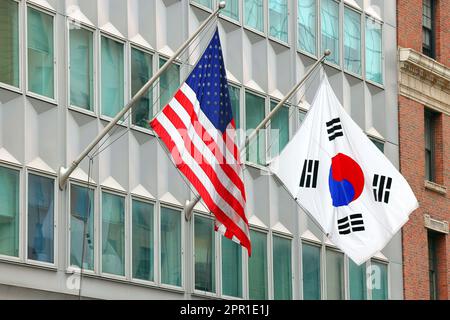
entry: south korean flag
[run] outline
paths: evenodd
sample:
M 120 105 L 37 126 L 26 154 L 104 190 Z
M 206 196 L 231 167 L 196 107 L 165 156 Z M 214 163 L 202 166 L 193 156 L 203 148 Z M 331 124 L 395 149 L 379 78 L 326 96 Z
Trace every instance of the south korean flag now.
M 418 202 L 406 180 L 370 140 L 346 112 L 335 95 L 325 76 L 302 126 L 279 156 L 270 163 L 270 168 L 296 200 L 320 225 L 328 235 L 329 239 L 359 265 L 369 259 L 383 248 L 407 221 L 410 213 L 418 207 Z

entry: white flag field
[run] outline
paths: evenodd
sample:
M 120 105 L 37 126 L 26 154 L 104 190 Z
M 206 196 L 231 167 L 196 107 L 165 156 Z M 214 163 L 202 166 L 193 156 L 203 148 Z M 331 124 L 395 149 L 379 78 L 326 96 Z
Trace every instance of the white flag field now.
M 356 264 L 360 265 L 384 248 L 391 239 L 407 221 L 410 213 L 418 207 L 418 202 L 406 180 L 386 157 L 369 139 L 361 129 L 346 112 L 335 95 L 325 76 L 302 126 L 278 157 L 270 163 L 271 172 L 275 174 L 303 209 L 307 211 L 321 227 L 331 241 L 352 259 Z

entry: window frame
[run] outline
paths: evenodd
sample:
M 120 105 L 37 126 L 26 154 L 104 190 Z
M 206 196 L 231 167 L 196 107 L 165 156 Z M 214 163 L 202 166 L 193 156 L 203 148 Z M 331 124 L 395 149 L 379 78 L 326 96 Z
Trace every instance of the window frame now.
M 111 122 L 114 118 L 103 114 L 102 97 L 103 92 L 101 87 L 102 79 L 102 39 L 103 37 L 121 44 L 123 47 L 123 76 L 123 98 L 121 111 L 125 105 L 127 101 L 129 84 L 128 83 L 128 68 L 127 54 L 129 45 L 126 39 L 124 39 L 108 32 L 100 29 L 97 33 L 98 52 L 97 56 L 98 70 L 97 74 L 98 82 L 97 84 L 98 88 L 98 115 L 100 119 L 107 122 Z M 128 128 L 127 120 L 123 118 L 117 122 L 117 125 L 122 126 Z
M 258 30 L 252 27 L 253 26 L 248 26 L 245 22 L 245 6 L 243 2 L 242 3 L 242 25 L 244 29 L 262 37 L 266 38 L 267 32 L 267 19 L 268 21 L 267 12 L 268 12 L 266 6 L 267 1 L 265 0 L 260 0 L 262 1 L 263 9 L 262 8 L 263 14 L 263 20 L 264 20 L 262 24 L 263 26 L 263 30 Z
M 344 7 L 342 15 L 343 15 L 342 26 L 342 49 L 343 53 L 342 57 L 343 61 L 343 71 L 348 74 L 361 80 L 363 80 L 365 75 L 365 28 L 364 21 L 365 23 L 364 16 L 365 16 L 364 12 L 352 6 L 345 2 L 343 6 Z M 360 15 L 360 56 L 361 62 L 360 60 L 361 67 L 360 65 L 361 74 L 354 73 L 353 71 L 349 70 L 345 67 L 345 34 L 344 30 L 345 22 L 345 11 L 346 9 L 350 10 Z
M 22 12 L 22 7 L 24 2 L 19 0 L 11 0 L 17 4 L 18 22 L 18 75 L 19 73 L 18 82 L 18 87 L 13 85 L 2 82 L 0 82 L 0 88 L 14 92 L 19 94 L 23 94 L 23 87 L 24 89 L 23 80 L 23 67 L 24 69 L 23 62 L 22 56 L 23 58 L 23 51 L 28 51 L 24 49 L 25 45 L 22 45 L 23 41 L 23 29 L 27 30 L 27 25 L 24 24 Z M 25 42 L 28 47 L 27 38 L 26 37 Z M 28 60 L 27 58 L 25 61 L 27 65 Z M 26 81 L 29 78 L 27 77 Z M 27 73 L 28 76 L 28 72 Z
M 90 270 L 82 268 L 84 274 L 95 275 L 99 273 L 99 252 L 101 251 L 97 245 L 98 241 L 99 228 L 97 228 L 97 205 L 98 201 L 97 186 L 94 182 L 89 185 L 85 182 L 81 182 L 71 178 L 68 183 L 66 199 L 68 204 L 67 211 L 67 220 L 68 218 L 66 237 L 66 252 L 68 253 L 66 256 L 66 273 L 72 273 L 76 272 L 81 269 L 71 265 L 70 261 L 71 253 L 71 190 L 72 186 L 82 187 L 88 189 L 93 192 L 94 197 L 93 200 L 94 207 L 91 214 L 94 214 L 93 220 L 94 234 L 94 257 L 93 270 Z
M 186 292 L 186 280 L 185 251 L 185 236 L 184 217 L 183 212 L 184 208 L 181 205 L 159 200 L 158 209 L 158 248 L 158 266 L 157 283 L 161 289 L 162 288 L 177 292 Z M 162 263 L 161 254 L 162 254 L 161 237 L 162 234 L 161 229 L 162 223 L 161 225 L 162 208 L 170 209 L 179 212 L 180 216 L 181 226 L 181 236 L 180 234 L 181 243 L 180 247 L 181 251 L 180 254 L 181 258 L 181 286 L 177 286 L 166 284 L 162 282 Z
M 128 243 L 129 241 L 128 228 L 129 230 L 128 215 L 129 211 L 127 198 L 127 193 L 122 191 L 117 190 L 104 186 L 100 186 L 99 195 L 99 206 L 98 204 L 99 212 L 98 217 L 99 215 L 98 238 L 97 242 L 98 244 L 98 253 L 97 262 L 98 270 L 97 274 L 101 275 L 99 277 L 115 280 L 126 281 L 130 280 L 129 279 L 128 275 L 130 270 L 128 260 L 129 262 L 129 247 Z M 116 196 L 122 197 L 124 201 L 124 276 L 103 272 L 103 207 L 103 194 L 105 193 Z
M 345 257 L 345 261 L 344 259 L 345 269 L 345 274 L 346 278 L 345 289 L 346 294 L 345 295 L 345 300 L 352 300 L 351 297 L 351 289 L 350 278 L 351 280 L 350 273 L 350 266 L 351 260 L 346 254 Z M 365 299 L 360 301 L 365 301 L 369 300 L 369 289 L 367 285 L 367 275 L 368 263 L 367 261 L 362 264 L 359 266 L 364 266 L 365 270 L 364 269 L 365 285 L 365 295 L 366 295 Z
M 46 102 L 55 106 L 58 106 L 58 81 L 57 77 L 58 73 L 58 67 L 57 52 L 58 42 L 55 25 L 57 12 L 50 9 L 29 1 L 26 2 L 22 1 L 24 3 L 25 11 L 25 25 L 24 29 L 25 35 L 25 39 L 23 47 L 25 48 L 25 69 L 26 77 L 25 90 L 26 96 Z M 53 77 L 54 81 L 53 86 L 53 98 L 47 97 L 43 95 L 33 92 L 29 88 L 29 83 L 30 75 L 28 63 L 29 62 L 28 51 L 28 42 L 29 38 L 28 31 L 28 10 L 29 8 L 33 9 L 52 18 L 53 40 Z
M 270 20 L 270 1 L 272 0 L 267 0 L 266 13 L 267 17 L 267 37 L 269 40 L 279 44 L 287 48 L 291 48 L 291 38 L 292 38 L 290 30 L 290 23 L 291 9 L 290 5 L 291 1 L 286 0 L 287 14 L 286 18 L 287 20 L 287 40 L 285 41 L 278 38 L 270 34 L 271 23 Z
M 303 279 L 304 275 L 303 270 L 303 246 L 306 245 L 314 247 L 319 249 L 319 269 L 320 281 L 319 286 L 320 294 L 319 292 L 320 298 L 317 300 L 325 300 L 324 288 L 325 286 L 324 275 L 325 269 L 323 252 L 324 254 L 324 246 L 321 242 L 308 239 L 301 238 L 300 241 L 300 282 L 299 280 L 300 285 L 300 289 L 302 300 L 305 300 L 304 293 L 304 286 Z
M 343 71 L 343 57 L 342 53 L 343 49 L 343 5 L 344 2 L 341 0 L 328 0 L 334 2 L 338 5 L 338 41 L 339 59 L 339 63 L 337 64 L 333 61 L 331 61 L 326 58 L 323 62 L 324 64 L 333 68 L 339 71 Z M 324 0 L 320 0 L 318 5 L 317 18 L 319 26 L 318 27 L 318 47 L 319 57 L 321 57 L 326 49 L 330 48 L 322 48 L 322 1 Z
M 221 283 L 221 274 L 219 273 L 218 260 L 218 253 L 221 248 L 219 245 L 218 236 L 218 232 L 214 231 L 214 244 L 213 244 L 215 252 L 214 262 L 215 264 L 214 272 L 215 276 L 215 292 L 208 292 L 199 290 L 195 288 L 195 279 L 196 281 L 195 272 L 195 221 L 194 221 L 196 217 L 201 217 L 199 218 L 207 219 L 214 222 L 214 217 L 213 215 L 198 211 L 194 211 L 192 217 L 194 219 L 191 224 L 192 242 L 192 274 L 193 284 L 191 292 L 194 295 L 202 297 L 211 297 L 216 298 L 220 296 L 219 292 L 219 283 Z
M 391 298 L 391 289 L 390 285 L 391 281 L 391 277 L 390 274 L 391 264 L 386 260 L 377 257 L 373 257 L 367 261 L 365 266 L 371 270 L 373 263 L 383 264 L 382 265 L 386 266 L 386 279 L 387 283 L 386 290 L 386 295 L 387 299 L 385 300 L 390 300 Z M 373 289 L 369 288 L 368 289 L 368 293 L 367 300 L 373 300 L 373 292 L 372 294 Z
M 271 254 L 270 258 L 271 260 L 270 264 L 272 269 L 268 271 L 271 273 L 271 285 L 272 289 L 269 295 L 270 299 L 275 299 L 274 268 L 274 262 L 273 264 L 274 256 L 274 236 L 286 240 L 290 240 L 291 270 L 291 300 L 295 300 L 295 270 L 296 272 L 294 254 L 295 253 L 294 248 L 294 239 L 293 235 L 285 234 L 279 231 L 275 231 L 271 230 L 270 234 L 271 244 Z
M 246 279 L 247 271 L 248 259 L 246 259 L 245 250 L 241 248 L 241 285 L 242 297 L 236 297 L 223 294 L 223 270 L 222 266 L 223 254 L 223 240 L 226 239 L 222 236 L 219 236 L 218 247 L 219 245 L 218 257 L 217 262 L 218 260 L 218 266 L 219 280 L 216 284 L 220 284 L 220 288 L 218 286 L 218 297 L 227 300 L 246 300 L 248 296 L 247 293 L 247 277 Z M 226 241 L 233 241 L 228 239 Z
M 384 41 L 385 37 L 384 33 L 385 31 L 384 25 L 384 21 L 365 13 L 362 18 L 364 24 L 363 39 L 364 48 L 362 58 L 363 67 L 362 68 L 363 74 L 363 78 L 365 82 L 372 85 L 384 90 L 385 86 L 385 65 L 384 48 L 385 50 Z M 380 71 L 382 75 L 381 79 L 382 83 L 377 82 L 369 79 L 367 79 L 367 70 L 366 66 L 367 62 L 366 55 L 367 48 L 366 46 L 367 38 L 367 34 L 366 30 L 367 26 L 367 20 L 370 19 L 376 23 L 380 24 L 381 32 L 381 66 L 380 64 L 381 69 Z
M 423 34 L 422 35 L 422 53 L 428 57 L 432 59 L 436 59 L 437 54 L 436 53 L 436 4 L 435 0 L 430 0 L 431 20 L 431 29 L 426 28 L 423 24 L 423 20 L 422 21 L 422 31 L 423 33 L 425 28 L 426 29 L 430 32 L 430 55 L 424 53 L 424 49 Z M 422 16 L 421 18 L 423 19 L 423 11 L 424 3 L 422 0 Z
M 348 270 L 349 270 L 347 261 L 345 253 L 344 253 L 339 249 L 337 247 L 326 244 L 325 243 L 323 252 L 324 256 L 324 262 L 325 267 L 324 270 L 323 277 L 325 300 L 328 300 L 328 292 L 327 269 L 327 252 L 329 251 L 334 253 L 339 254 L 342 256 L 343 265 L 342 276 L 342 297 L 341 301 L 346 300 L 348 300 L 348 294 L 349 296 L 348 289 L 347 291 L 349 281 L 348 280 Z
M 424 110 L 424 160 L 425 164 L 424 171 L 424 180 L 431 182 L 436 182 L 436 122 L 437 113 L 432 110 L 433 109 L 426 108 Z M 429 151 L 427 147 L 426 137 L 428 133 L 426 132 L 427 130 L 426 122 L 429 121 L 429 132 L 431 143 Z M 428 150 L 430 153 L 430 159 L 429 168 L 426 167 L 426 159 Z M 427 169 L 431 170 L 429 171 L 429 177 L 427 177 Z
M 299 1 L 302 1 L 300 0 L 296 0 L 296 10 L 295 8 L 296 16 L 296 29 L 295 33 L 296 43 L 296 50 L 297 52 L 315 60 L 316 60 L 321 56 L 319 52 L 320 50 L 321 45 L 319 45 L 319 33 L 320 31 L 320 36 L 321 38 L 321 33 L 320 12 L 320 2 L 316 0 L 315 3 L 315 7 L 314 5 L 316 17 L 314 25 L 315 27 L 315 48 L 316 54 L 313 54 L 305 50 L 303 50 L 299 44 L 300 35 L 298 31 L 299 25 Z
M 137 50 L 142 52 L 151 56 L 152 60 L 152 66 L 151 64 L 152 72 L 152 77 L 155 73 L 155 70 L 159 70 L 159 68 L 155 68 L 155 59 L 157 55 L 155 51 L 140 44 L 130 41 L 128 47 L 127 53 L 127 57 L 129 61 L 129 71 L 126 76 L 128 79 L 128 102 L 133 98 L 132 91 L 132 49 Z M 133 123 L 131 115 L 127 120 L 127 124 L 131 130 L 139 131 L 146 134 L 155 135 L 154 131 L 148 128 L 141 127 Z M 155 106 L 159 107 L 158 103 L 159 95 L 159 88 L 158 91 L 158 99 L 156 99 L 155 94 L 156 88 L 159 87 L 159 83 L 148 89 L 152 91 L 152 98 L 151 102 L 152 106 L 152 111 Z M 153 120 L 154 114 L 149 114 Z
M 59 203 L 57 185 L 57 175 L 53 173 L 46 172 L 35 168 L 27 167 L 25 169 L 25 178 L 26 182 L 25 189 L 25 205 L 24 212 L 25 210 L 24 227 L 23 225 L 24 233 L 23 237 L 25 242 L 23 244 L 25 248 L 24 255 L 24 262 L 29 265 L 38 266 L 50 269 L 57 271 L 58 259 L 59 259 L 58 250 L 58 235 L 58 211 Z M 28 227 L 29 218 L 28 220 L 29 212 L 28 208 L 29 198 L 29 175 L 31 174 L 40 177 L 51 179 L 53 182 L 53 211 L 53 221 L 54 225 L 53 232 L 53 263 L 44 262 L 35 260 L 28 258 Z
M 19 212 L 18 216 L 19 222 L 19 234 L 18 253 L 17 257 L 0 254 L 0 261 L 7 261 L 19 263 L 21 262 L 25 262 L 26 258 L 25 254 L 27 250 L 27 235 L 28 231 L 27 226 L 27 221 L 25 222 L 27 212 L 25 212 L 25 207 L 27 207 L 28 201 L 24 206 L 24 201 L 20 197 L 21 194 L 26 194 L 26 199 L 28 193 L 25 184 L 23 183 L 25 177 L 23 168 L 19 165 L 4 161 L 5 160 L 0 159 L 0 166 L 4 168 L 16 171 L 19 173 L 19 207 L 18 205 Z M 24 239 L 24 234 L 26 242 L 22 243 Z
M 153 95 L 155 95 L 155 89 L 157 89 L 156 92 L 157 97 L 156 102 L 154 102 L 158 109 L 158 110 L 155 111 L 155 114 L 159 113 L 165 106 L 161 106 L 161 90 L 160 79 L 164 73 L 163 72 L 158 80 L 158 84 L 153 88 Z M 179 90 L 186 80 L 183 76 L 183 67 L 183 63 L 177 59 L 170 64 L 175 65 L 179 67 L 179 83 L 176 88 L 175 93 Z M 154 71 L 154 74 L 159 71 L 162 67 L 160 64 L 161 59 L 165 60 L 165 63 L 163 65 L 169 61 L 170 59 L 171 58 L 164 54 L 158 53 L 153 56 L 153 58 L 158 61 L 156 61 L 157 67 Z M 164 71 L 166 72 L 168 71 L 171 66 L 170 66 Z M 168 104 L 170 101 L 169 99 Z
M 252 232 L 257 232 L 265 235 L 266 239 L 266 266 L 267 270 L 266 274 L 267 286 L 266 292 L 267 296 L 267 300 L 273 299 L 273 293 L 272 280 L 271 270 L 273 269 L 272 262 L 272 256 L 271 252 L 272 248 L 271 238 L 272 238 L 270 230 L 262 227 L 250 224 L 249 227 L 249 232 L 254 231 Z M 249 257 L 247 257 L 246 262 L 246 280 L 245 278 L 246 286 L 245 295 L 243 289 L 243 294 L 246 300 L 254 300 L 250 298 L 250 279 L 249 275 L 250 269 L 250 264 Z M 243 253 L 246 250 L 242 250 Z
M 158 230 L 159 226 L 157 223 L 157 204 L 155 199 L 148 198 L 134 194 L 131 194 L 129 202 L 130 202 L 129 207 L 130 216 L 129 223 L 129 245 L 125 247 L 129 252 L 129 277 L 131 283 L 153 287 L 157 286 L 157 280 L 159 275 L 158 262 L 157 257 L 159 252 L 159 248 L 157 248 L 158 240 Z M 153 237 L 154 244 L 153 257 L 153 266 L 154 272 L 153 277 L 153 281 L 138 279 L 133 276 L 133 201 L 136 201 L 144 203 L 153 205 L 153 224 L 154 228 Z
M 292 105 L 287 101 L 277 112 L 271 119 L 266 127 L 268 139 L 266 142 L 266 163 L 268 163 L 277 156 L 272 157 L 272 149 L 273 145 L 272 140 L 272 120 L 278 112 L 286 108 L 288 113 L 288 117 L 287 121 L 288 127 L 288 140 L 286 144 L 283 148 L 284 149 L 292 138 L 291 133 L 292 126 L 291 124 L 292 108 L 291 110 Z M 269 112 L 273 111 L 272 110 L 272 103 L 275 103 L 274 108 L 282 101 L 277 98 L 269 97 Z M 282 150 L 279 150 L 278 155 L 280 154 Z M 266 111 L 266 116 L 268 115 Z
M 99 81 L 99 69 L 100 65 L 97 65 L 98 57 L 101 59 L 99 56 L 100 50 L 97 39 L 99 32 L 95 27 L 69 17 L 66 17 L 66 56 L 68 67 L 66 79 L 67 83 L 67 95 L 66 102 L 69 109 L 74 111 L 83 113 L 91 116 L 96 117 L 99 112 L 100 107 L 97 102 L 99 101 L 100 97 L 98 89 Z M 71 66 L 70 43 L 70 35 L 71 25 L 76 25 L 81 29 L 92 33 L 92 37 L 93 55 L 92 59 L 93 69 L 93 75 L 92 110 L 88 110 L 84 108 L 71 104 L 71 83 L 70 79 L 71 77 L 70 70 Z
M 241 107 L 243 104 L 243 114 L 241 117 L 245 121 L 241 125 L 241 129 L 243 129 L 245 134 L 245 138 L 254 131 L 254 129 L 250 132 L 248 131 L 247 124 L 247 119 L 246 115 L 247 111 L 246 97 L 247 93 L 263 99 L 264 99 L 264 117 L 263 119 L 267 116 L 269 107 L 268 104 L 269 99 L 266 94 L 247 87 L 243 87 L 243 99 L 241 103 Z M 267 164 L 268 160 L 267 155 L 267 151 L 268 133 L 266 129 L 263 136 L 265 140 L 264 143 L 264 148 L 265 164 L 254 163 L 247 159 L 248 154 L 246 150 L 245 155 L 244 162 L 246 166 L 250 166 L 264 171 L 268 171 Z M 252 139 L 253 141 L 257 140 L 257 136 L 261 133 L 258 133 L 256 137 Z M 247 149 L 250 148 L 251 140 Z

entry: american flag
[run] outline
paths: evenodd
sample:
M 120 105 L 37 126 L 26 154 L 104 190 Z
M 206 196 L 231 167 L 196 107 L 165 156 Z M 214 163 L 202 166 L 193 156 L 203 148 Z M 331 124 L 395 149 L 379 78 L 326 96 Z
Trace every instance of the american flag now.
M 211 41 L 197 64 L 187 79 L 176 93 L 174 97 L 156 118 L 150 122 L 151 127 L 159 136 L 171 153 L 172 160 L 197 191 L 210 211 L 216 216 L 215 229 L 227 237 L 247 248 L 248 254 L 251 255 L 251 247 L 248 223 L 245 213 L 246 194 L 242 177 L 239 149 L 235 142 L 236 128 L 232 112 L 231 103 L 218 30 L 216 29 Z

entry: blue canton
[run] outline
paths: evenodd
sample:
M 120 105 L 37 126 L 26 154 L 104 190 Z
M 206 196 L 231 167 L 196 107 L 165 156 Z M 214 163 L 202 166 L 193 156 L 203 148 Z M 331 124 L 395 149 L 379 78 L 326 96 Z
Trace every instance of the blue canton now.
M 196 94 L 198 100 L 202 111 L 209 119 L 214 126 L 223 133 L 233 118 L 230 97 L 224 64 L 218 29 L 216 31 L 203 55 L 189 76 L 186 82 Z

